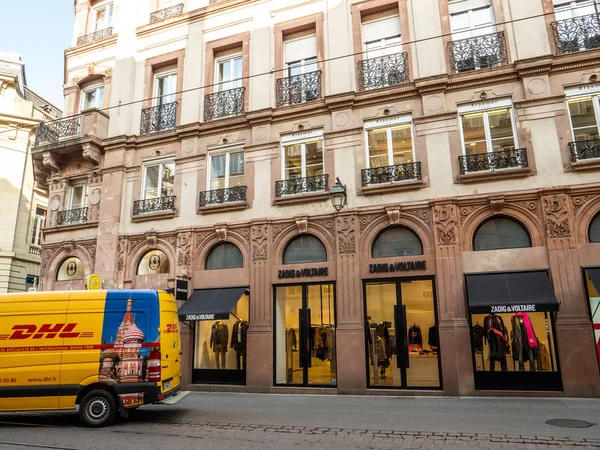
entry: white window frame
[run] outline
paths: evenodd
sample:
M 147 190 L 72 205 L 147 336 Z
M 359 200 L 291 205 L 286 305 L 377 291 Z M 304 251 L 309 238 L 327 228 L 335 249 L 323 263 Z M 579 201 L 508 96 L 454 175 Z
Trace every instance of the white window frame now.
M 78 183 L 71 186 L 69 190 L 68 210 L 79 209 L 87 207 L 87 195 L 88 193 L 87 184 L 83 183 Z M 73 205 L 74 190 L 79 188 L 82 188 L 81 205 Z
M 287 77 L 302 75 L 306 73 L 311 73 L 318 70 L 318 41 L 317 36 L 316 32 L 292 39 L 288 39 L 284 40 L 284 56 L 286 69 L 287 73 Z M 314 37 L 316 45 L 315 50 L 315 55 L 308 58 L 298 60 L 288 61 L 287 55 L 285 50 L 288 43 L 294 42 L 310 38 L 312 38 Z M 300 72 L 299 74 L 293 75 L 290 73 L 291 67 L 295 64 L 299 64 Z M 314 65 L 316 69 L 310 72 L 306 72 L 306 61 L 310 61 L 314 59 L 314 63 L 310 63 L 307 65 Z
M 494 33 L 497 31 L 495 19 L 494 10 L 491 4 L 486 5 L 474 5 L 462 10 L 454 12 L 449 15 L 450 24 L 453 40 L 461 40 Z M 474 26 L 473 12 L 481 9 L 489 9 L 492 22 L 491 25 L 481 26 Z M 467 14 L 468 18 L 469 27 L 461 30 L 452 30 L 452 16 L 460 15 L 461 14 Z M 489 30 L 489 31 L 483 33 L 479 33 L 480 30 Z
M 94 8 L 94 32 L 103 30 L 112 27 L 112 23 L 114 12 L 114 3 L 111 2 L 98 6 Z M 98 13 L 104 10 L 106 14 L 106 12 L 110 12 L 110 15 L 107 15 L 103 21 L 105 24 L 105 26 L 99 27 L 98 17 Z
M 363 41 L 363 50 L 367 59 L 370 59 L 369 52 L 374 52 L 381 51 L 383 56 L 400 53 L 402 52 L 401 32 L 400 34 L 393 36 L 385 36 L 380 39 L 371 41 Z M 387 16 L 361 22 L 361 31 L 363 30 L 364 26 L 379 22 L 393 18 L 396 18 L 400 25 L 400 18 L 399 14 L 395 13 Z M 367 45 L 380 41 L 380 46 L 369 49 Z M 389 49 L 393 49 L 392 53 L 388 53 Z M 393 43 L 396 39 L 398 42 Z M 376 55 L 372 58 L 378 57 Z
M 231 147 L 218 149 L 213 150 L 208 152 L 208 176 L 206 182 L 206 190 L 209 191 L 214 190 L 211 188 L 212 168 L 212 161 L 213 157 L 219 156 L 226 155 L 225 178 L 225 189 L 230 188 L 230 157 L 232 153 L 244 153 L 244 171 L 243 175 L 245 180 L 245 153 L 244 148 L 236 145 Z
M 323 134 L 322 130 L 311 132 L 302 132 L 286 136 L 283 137 L 281 143 L 281 171 L 283 180 L 287 180 L 285 166 L 286 168 L 285 147 L 293 145 L 301 145 L 301 178 L 306 178 L 306 144 L 317 142 L 321 142 L 323 154 L 322 174 L 326 174 L 325 167 L 325 148 Z M 302 136 L 295 136 L 298 134 Z
M 569 105 L 569 102 L 573 100 L 579 100 L 588 98 L 592 98 L 592 104 L 594 109 L 594 113 L 596 120 L 596 126 L 598 130 L 598 134 L 600 135 L 600 92 L 591 92 L 586 94 L 576 95 L 567 96 L 566 101 L 566 108 L 569 119 L 570 126 L 572 135 L 572 142 L 576 141 Z
M 403 125 L 410 124 L 413 162 L 416 162 L 415 147 L 414 124 L 410 115 L 405 115 L 392 118 L 379 119 L 371 121 L 365 123 L 364 128 L 365 149 L 366 163 L 366 168 L 370 170 L 370 161 L 371 157 L 369 151 L 368 131 L 380 129 L 386 129 L 388 161 L 388 166 L 394 166 L 393 142 L 391 128 L 397 125 Z
M 459 128 L 462 146 L 462 155 L 466 156 L 466 144 L 464 136 L 463 127 L 462 116 L 475 113 L 483 113 L 484 127 L 487 153 L 494 153 L 491 135 L 488 113 L 491 112 L 502 109 L 508 109 L 510 116 L 515 150 L 520 148 L 513 105 L 511 100 L 493 100 L 488 102 L 480 102 L 474 103 L 468 106 L 459 106 L 458 110 Z
M 560 13 L 571 12 L 571 18 L 581 17 L 589 14 L 578 14 L 578 9 L 587 6 L 594 6 L 596 10 L 596 14 L 600 12 L 598 7 L 600 3 L 596 0 L 553 0 L 553 6 L 555 14 Z M 557 3 L 562 4 L 557 8 Z M 559 19 L 560 20 L 565 20 L 569 18 Z M 562 6 L 568 4 L 568 7 Z
M 29 237 L 30 245 L 41 246 L 43 239 L 43 229 L 45 226 L 45 222 L 47 218 L 47 207 L 42 205 L 36 204 L 34 208 L 33 221 L 33 226 Z M 39 216 L 36 212 L 38 208 L 42 209 L 46 212 L 46 216 Z M 32 240 L 31 233 L 35 233 Z
M 161 195 L 155 198 L 163 198 L 162 194 L 163 180 L 163 171 L 164 165 L 169 164 L 174 164 L 176 170 L 176 164 L 174 158 L 162 158 L 149 160 L 144 161 L 142 168 L 142 176 L 141 191 L 140 200 L 147 200 L 145 196 L 145 188 L 147 173 L 147 169 L 150 167 L 159 166 L 159 177 L 158 181 L 157 192 Z M 175 169 L 172 175 L 175 176 Z
M 220 92 L 238 88 L 242 87 L 243 69 L 243 53 L 236 53 L 229 55 L 215 58 L 215 91 Z M 231 60 L 232 63 L 230 69 L 230 80 L 226 81 L 218 80 L 219 72 L 219 65 Z M 235 75 L 235 61 L 239 59 L 241 61 L 242 67 L 242 77 L 238 78 L 233 78 Z M 233 86 L 226 89 L 222 87 L 226 85 L 230 85 Z
M 153 106 L 161 106 L 172 103 L 176 101 L 177 83 L 177 68 L 167 71 L 155 73 L 154 77 L 153 92 Z M 160 95 L 159 92 L 159 80 L 164 79 L 169 77 L 173 77 L 173 80 L 170 82 L 175 85 L 172 87 L 173 91 L 172 93 Z M 163 99 L 172 97 L 172 101 L 163 101 Z
M 104 88 L 105 88 L 104 84 L 95 84 L 86 87 L 81 90 L 81 94 L 80 111 L 83 111 L 87 109 L 94 109 L 92 108 L 102 109 L 102 104 L 98 106 L 92 106 L 88 108 L 84 108 L 84 105 L 87 93 L 89 93 L 93 91 L 97 93 L 101 88 L 102 92 L 103 90 L 102 99 L 104 99 Z

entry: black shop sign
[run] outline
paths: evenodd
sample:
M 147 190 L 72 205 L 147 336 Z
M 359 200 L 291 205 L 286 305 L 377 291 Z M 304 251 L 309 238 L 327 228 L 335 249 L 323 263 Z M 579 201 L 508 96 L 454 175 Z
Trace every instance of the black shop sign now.
M 426 261 L 410 261 L 408 262 L 384 263 L 373 264 L 369 264 L 369 273 L 387 273 L 407 271 L 426 271 Z
M 298 278 L 321 277 L 328 276 L 328 267 L 321 267 L 317 268 L 290 269 L 278 270 L 278 279 L 293 278 Z

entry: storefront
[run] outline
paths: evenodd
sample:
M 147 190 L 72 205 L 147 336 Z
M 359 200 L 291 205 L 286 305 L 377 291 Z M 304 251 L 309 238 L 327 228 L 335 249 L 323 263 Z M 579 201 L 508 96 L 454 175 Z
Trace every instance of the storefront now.
M 599 369 L 600 367 L 600 267 L 595 268 L 589 268 L 584 270 L 584 274 L 586 285 L 586 291 L 589 304 L 590 315 L 592 322 L 594 337 L 594 341 L 598 358 Z
M 555 316 L 559 306 L 546 271 L 471 274 L 465 275 L 471 332 L 475 385 L 475 389 L 488 390 L 517 390 L 556 391 L 563 390 L 558 359 L 555 332 Z

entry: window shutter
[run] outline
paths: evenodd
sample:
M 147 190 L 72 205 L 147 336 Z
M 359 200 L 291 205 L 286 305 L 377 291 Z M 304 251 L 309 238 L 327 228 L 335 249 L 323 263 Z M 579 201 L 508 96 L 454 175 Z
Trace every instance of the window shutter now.
M 363 23 L 362 28 L 363 42 L 366 43 L 400 35 L 400 21 L 398 15 L 379 20 L 365 23 Z
M 317 55 L 317 45 L 316 34 L 299 39 L 285 42 L 285 61 L 288 63 L 311 58 L 315 58 Z

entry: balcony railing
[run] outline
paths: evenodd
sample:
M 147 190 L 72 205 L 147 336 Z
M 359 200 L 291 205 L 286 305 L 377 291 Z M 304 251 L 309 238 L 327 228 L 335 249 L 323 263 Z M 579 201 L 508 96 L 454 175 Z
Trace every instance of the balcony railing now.
M 205 96 L 204 113 L 204 120 L 207 121 L 230 116 L 236 116 L 244 113 L 244 99 L 245 87 L 237 88 L 213 93 Z
M 328 190 L 328 174 L 323 174 L 315 176 L 302 178 L 292 178 L 292 179 L 276 181 L 276 197 L 280 197 L 284 196 L 320 192 Z
M 110 36 L 113 34 L 113 28 L 112 27 L 104 29 L 88 34 L 78 37 L 77 41 L 77 45 L 82 45 Z
M 296 104 L 315 100 L 321 97 L 321 70 L 311 72 L 279 79 L 276 80 L 276 101 L 277 107 Z
M 85 208 L 80 208 L 61 211 L 57 212 L 57 219 L 56 221 L 57 225 L 62 225 L 79 223 L 83 223 L 87 221 L 87 217 L 88 207 L 83 207 Z
M 60 140 L 66 138 L 79 136 L 80 132 L 81 115 L 78 115 L 39 124 L 36 131 L 36 135 L 35 146 L 38 146 L 51 143 L 56 143 Z
M 151 107 L 142 110 L 141 117 L 141 121 L 140 134 L 145 134 L 172 129 L 175 127 L 176 123 L 177 101 L 165 104 Z
M 150 18 L 150 24 L 152 24 L 164 21 L 170 18 L 178 16 L 182 14 L 184 7 L 184 3 L 176 5 L 151 13 Z
M 246 202 L 246 196 L 247 186 L 237 186 L 235 187 L 200 192 L 199 199 L 199 206 L 202 207 L 206 206 L 238 202 Z
M 490 34 L 459 40 L 449 42 L 448 46 L 451 69 L 454 73 L 494 67 L 508 63 L 508 57 L 505 39 L 504 32 L 498 32 Z
M 522 168 L 528 167 L 527 153 L 526 149 L 514 149 L 510 150 L 460 156 L 459 158 L 460 172 L 462 174 L 484 171 L 493 171 L 501 169 Z
M 377 184 L 398 182 L 410 180 L 421 180 L 421 162 L 413 162 L 404 164 L 365 169 L 361 170 L 362 180 L 362 185 L 365 186 Z
M 408 54 L 404 52 L 359 61 L 357 64 L 358 76 L 358 86 L 360 91 L 381 88 L 405 83 L 409 81 L 408 66 L 407 62 Z
M 556 51 L 559 54 L 576 52 L 600 47 L 600 14 L 592 14 L 584 16 L 557 21 L 551 23 Z
M 41 251 L 42 247 L 40 245 L 30 244 L 29 247 L 29 254 L 36 256 L 41 256 Z
M 171 211 L 175 209 L 175 202 L 176 196 L 165 196 L 156 198 L 134 201 L 133 210 L 133 215 L 136 216 L 148 213 L 160 212 L 167 211 Z
M 595 158 L 600 158 L 600 138 L 595 140 L 589 140 L 573 142 L 570 142 L 569 145 L 571 156 L 571 162 L 577 162 L 583 160 Z

